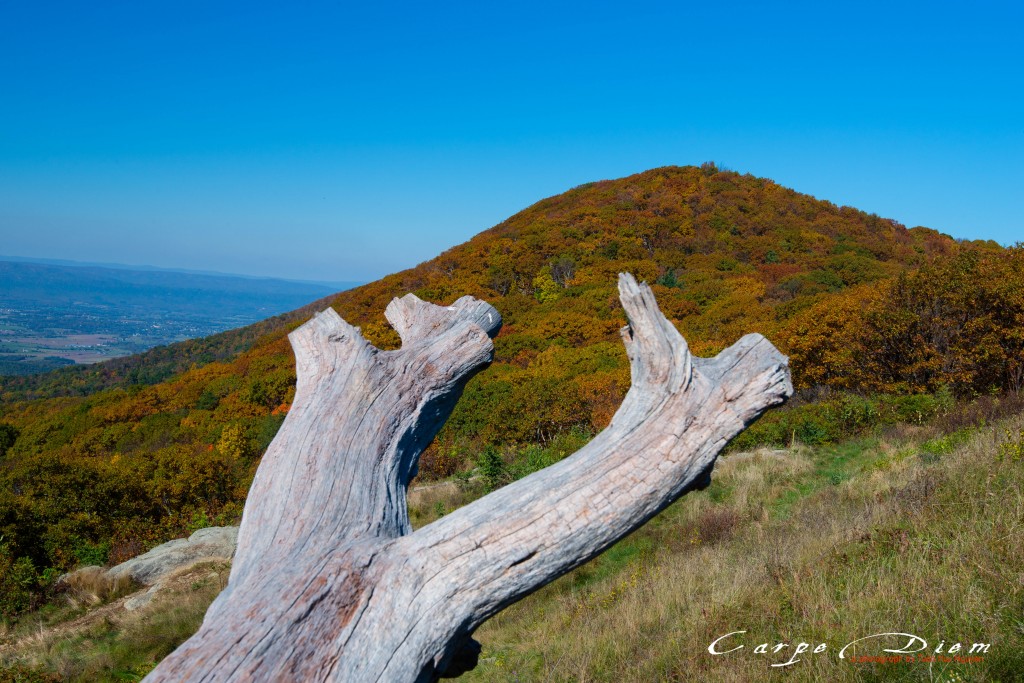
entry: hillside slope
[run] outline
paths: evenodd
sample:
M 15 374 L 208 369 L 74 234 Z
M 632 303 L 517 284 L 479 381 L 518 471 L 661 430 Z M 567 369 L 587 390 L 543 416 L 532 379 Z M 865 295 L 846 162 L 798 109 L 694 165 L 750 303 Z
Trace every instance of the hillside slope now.
M 913 268 L 955 261 L 966 248 L 947 236 L 814 199 L 765 180 L 705 166 L 657 169 L 622 179 L 589 184 L 542 201 L 426 263 L 339 295 L 331 304 L 382 348 L 397 344 L 397 337 L 384 321 L 383 310 L 392 297 L 410 292 L 443 305 L 466 293 L 489 300 L 505 317 L 493 365 L 472 380 L 452 417 L 420 462 L 423 476 L 445 476 L 472 466 L 482 449 L 548 448 L 546 458 L 566 454 L 560 443 L 580 443 L 607 424 L 629 384 L 628 364 L 616 331 L 626 322 L 614 290 L 616 273 L 626 271 L 652 282 L 663 312 L 679 326 L 698 355 L 712 354 L 747 332 L 762 332 L 787 352 L 789 339 L 833 338 L 793 330 L 794 323 L 817 325 L 819 307 L 846 311 Z M 13 593 L 0 610 L 13 615 L 37 600 L 52 573 L 82 563 L 117 562 L 202 525 L 236 521 L 260 456 L 286 415 L 294 389 L 294 361 L 285 335 L 311 313 L 312 306 L 249 328 L 90 368 L 90 375 L 55 372 L 32 385 L 7 384 L 0 428 L 0 583 L 17 579 L 30 588 Z M 797 381 L 817 364 L 816 347 L 800 350 L 807 363 L 793 362 Z M 1016 310 L 997 297 L 990 306 L 1024 317 L 1024 301 Z M 973 245 L 972 252 L 1003 255 L 997 245 Z M 933 373 L 922 386 L 933 391 L 944 375 Z M 851 312 L 844 329 L 864 329 Z M 1017 252 L 1010 266 L 1024 272 Z M 52 398 L 17 400 L 38 393 Z
M 1019 681 L 1024 670 L 1021 648 L 1024 606 L 1020 556 L 1024 549 L 1024 420 L 1018 416 L 978 429 L 902 428 L 827 447 L 749 453 L 724 458 L 716 468 L 714 484 L 705 492 L 691 494 L 604 555 L 495 617 L 475 633 L 484 646 L 481 666 L 461 678 L 470 681 L 636 681 Z M 911 649 L 910 661 L 891 662 L 882 648 Z M 894 632 L 917 636 L 910 648 L 906 637 L 868 638 Z M 717 650 L 728 654 L 711 655 L 707 647 L 726 634 Z M 799 643 L 810 645 L 797 655 Z
M 954 410 L 926 426 L 899 425 L 831 446 L 756 451 L 727 456 L 717 466 L 711 488 L 690 494 L 610 550 L 495 617 L 475 632 L 484 649 L 479 665 L 460 681 L 879 681 L 1014 681 L 1024 669 L 1024 656 L 1019 648 L 1024 589 L 1019 579 L 1019 558 L 1024 549 L 1024 419 L 1018 401 L 976 403 L 968 411 Z M 105 597 L 110 603 L 84 612 L 63 606 L 0 636 L 0 668 L 11 668 L 13 681 L 136 681 L 197 628 L 209 603 L 226 584 L 226 567 L 207 564 L 185 572 L 140 611 L 126 611 L 117 593 Z M 839 659 L 839 650 L 857 638 L 894 631 L 911 633 L 929 643 L 927 649 L 898 664 L 877 662 L 882 647 L 901 647 L 907 639 L 869 639 Z M 480 493 L 472 482 L 453 483 L 409 504 L 415 518 L 444 502 L 458 504 Z M 739 631 L 727 647 L 745 648 L 714 657 L 706 649 L 716 638 Z M 762 642 L 788 644 L 781 653 L 756 653 L 753 649 Z M 968 652 L 975 643 L 989 644 L 986 652 Z M 811 644 L 800 656 L 793 653 L 801 641 Z M 93 595 L 71 594 L 79 602 Z M 809 651 L 824 642 L 824 652 Z

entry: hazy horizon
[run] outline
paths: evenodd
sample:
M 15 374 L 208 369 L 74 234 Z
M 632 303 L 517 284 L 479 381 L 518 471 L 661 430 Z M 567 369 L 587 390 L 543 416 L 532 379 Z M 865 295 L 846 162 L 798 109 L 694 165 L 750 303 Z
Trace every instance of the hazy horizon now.
M 52 258 L 40 256 L 31 256 L 8 254 L 0 254 L 0 262 L 33 263 L 71 267 L 96 268 L 118 270 L 158 271 L 173 273 L 262 280 L 278 280 L 303 284 L 320 285 L 326 287 L 340 286 L 345 287 L 355 287 L 366 281 L 354 280 L 323 281 L 272 276 L 253 273 L 242 273 L 211 270 L 201 270 L 171 266 L 158 266 L 150 264 L 135 264 L 106 262 L 84 261 L 72 259 Z

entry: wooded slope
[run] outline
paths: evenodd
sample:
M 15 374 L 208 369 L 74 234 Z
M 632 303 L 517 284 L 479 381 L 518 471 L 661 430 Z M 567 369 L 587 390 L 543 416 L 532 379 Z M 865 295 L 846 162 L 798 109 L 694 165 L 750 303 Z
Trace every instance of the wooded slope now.
M 395 347 L 399 341 L 382 317 L 388 301 L 407 292 L 444 305 L 467 293 L 492 303 L 504 318 L 493 365 L 470 382 L 452 417 L 421 459 L 421 476 L 445 476 L 473 465 L 482 449 L 554 447 L 568 434 L 581 441 L 606 425 L 629 385 L 629 364 L 616 333 L 625 322 L 615 291 L 616 273 L 630 272 L 651 283 L 661 308 L 700 356 L 712 355 L 748 332 L 760 332 L 790 356 L 796 387 L 913 393 L 947 386 L 959 395 L 1019 388 L 1024 372 L 1024 260 L 1021 249 L 1003 249 L 993 243 L 960 243 L 929 228 L 907 229 L 896 222 L 801 194 L 765 179 L 705 166 L 656 169 L 622 179 L 591 183 L 542 201 L 428 262 L 337 296 L 331 305 L 378 346 Z M 4 380 L 0 435 L 0 585 L 11 596 L 0 609 L 11 615 L 27 607 L 54 573 L 79 563 L 117 561 L 202 525 L 236 521 L 261 453 L 276 433 L 294 395 L 294 360 L 285 335 L 325 302 L 238 331 L 92 367 L 88 373 L 56 373 L 32 380 Z

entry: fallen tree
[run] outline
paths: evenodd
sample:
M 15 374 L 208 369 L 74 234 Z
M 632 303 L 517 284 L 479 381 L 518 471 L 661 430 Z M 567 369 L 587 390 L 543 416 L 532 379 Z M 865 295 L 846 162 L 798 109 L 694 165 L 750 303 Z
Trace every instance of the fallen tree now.
M 474 667 L 480 647 L 471 637 L 475 629 L 498 611 L 604 551 L 689 490 L 707 486 L 716 456 L 729 440 L 766 410 L 792 394 L 786 358 L 760 335 L 748 335 L 713 359 L 692 358 L 684 339 L 659 310 L 649 286 L 620 274 L 620 298 L 630 324 L 621 331 L 631 364 L 632 386 L 608 428 L 570 457 L 494 492 L 413 533 L 408 520 L 406 492 L 420 454 L 445 421 L 469 378 L 490 362 L 501 316 L 487 303 L 466 296 L 447 308 L 426 303 L 411 295 L 393 300 L 384 313 L 401 337 L 402 349 L 381 352 L 330 308 L 290 334 L 297 361 L 297 393 L 291 411 L 261 462 L 246 504 L 229 585 L 210 608 L 199 631 L 158 665 L 146 681 L 433 681 Z

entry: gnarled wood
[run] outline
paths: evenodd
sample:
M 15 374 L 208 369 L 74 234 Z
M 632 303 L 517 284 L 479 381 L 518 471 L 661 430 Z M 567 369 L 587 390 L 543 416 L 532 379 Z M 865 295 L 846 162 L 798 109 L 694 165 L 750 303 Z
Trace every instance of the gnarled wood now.
M 404 341 L 399 351 L 379 351 L 330 309 L 291 334 L 297 360 L 298 386 L 292 409 L 262 461 L 247 502 L 229 584 L 210 609 L 199 632 L 162 662 L 146 681 L 431 681 L 474 665 L 479 646 L 470 638 L 475 629 L 496 612 L 603 551 L 689 490 L 707 485 L 715 458 L 725 444 L 764 411 L 792 394 L 786 359 L 760 335 L 748 335 L 714 359 L 693 358 L 679 332 L 661 315 L 649 287 L 621 274 L 618 288 L 630 324 L 622 332 L 631 364 L 633 384 L 610 426 L 574 455 L 464 507 L 411 534 L 405 498 L 419 455 L 443 424 L 468 379 L 490 361 L 500 318 L 490 305 L 466 296 L 448 308 L 425 303 L 411 295 L 392 301 L 385 313 Z

